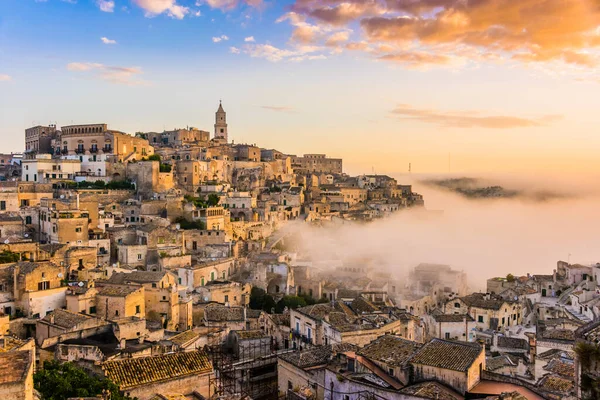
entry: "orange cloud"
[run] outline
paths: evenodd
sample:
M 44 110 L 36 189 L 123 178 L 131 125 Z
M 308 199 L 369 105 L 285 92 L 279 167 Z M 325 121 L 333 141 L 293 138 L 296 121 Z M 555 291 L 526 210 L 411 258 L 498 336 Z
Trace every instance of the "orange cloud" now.
M 506 129 L 535 127 L 542 126 L 562 118 L 561 116 L 551 115 L 535 119 L 503 115 L 486 115 L 477 111 L 445 111 L 421 109 L 405 104 L 401 104 L 391 111 L 392 114 L 403 119 L 413 120 L 425 123 L 434 124 L 444 127 L 455 128 L 475 128 L 498 129 Z
M 419 62 L 419 54 L 424 62 L 431 63 L 431 58 L 422 55 L 438 53 L 442 54 L 436 62 L 458 56 L 457 52 L 473 54 L 475 62 L 482 60 L 477 54 L 486 54 L 486 60 L 516 60 L 522 62 L 538 62 L 559 61 L 581 67 L 592 67 L 598 65 L 600 60 L 600 1 L 596 0 L 380 0 L 297 0 L 292 9 L 297 16 L 317 25 L 341 28 L 348 28 L 357 24 L 362 28 L 362 36 L 348 46 L 354 49 L 365 47 L 366 51 L 380 45 L 395 46 L 397 50 L 379 59 L 395 61 L 412 58 L 411 64 Z M 358 44 L 367 41 L 372 47 Z M 472 48 L 467 53 L 464 48 Z M 457 53 L 453 55 L 452 47 Z

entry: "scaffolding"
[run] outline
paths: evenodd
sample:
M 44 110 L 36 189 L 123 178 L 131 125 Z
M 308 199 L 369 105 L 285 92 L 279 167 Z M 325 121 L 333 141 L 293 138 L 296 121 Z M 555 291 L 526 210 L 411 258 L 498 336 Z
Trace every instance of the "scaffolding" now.
M 243 341 L 243 345 L 238 344 L 237 348 L 227 344 L 216 344 L 208 345 L 206 349 L 212 362 L 214 373 L 210 379 L 209 386 L 211 390 L 211 399 L 267 400 L 278 399 L 277 357 L 280 352 L 275 351 L 271 337 L 264 337 L 258 339 Z

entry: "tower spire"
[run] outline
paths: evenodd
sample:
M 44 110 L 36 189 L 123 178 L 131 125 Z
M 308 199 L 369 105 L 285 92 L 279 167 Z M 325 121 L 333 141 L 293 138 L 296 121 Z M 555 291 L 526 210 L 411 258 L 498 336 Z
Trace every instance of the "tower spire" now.
M 220 137 L 224 138 L 227 142 L 228 138 L 227 125 L 226 117 L 226 113 L 222 106 L 222 102 L 220 99 L 219 103 L 219 107 L 216 113 L 215 126 L 214 125 L 215 130 L 214 134 L 215 138 Z

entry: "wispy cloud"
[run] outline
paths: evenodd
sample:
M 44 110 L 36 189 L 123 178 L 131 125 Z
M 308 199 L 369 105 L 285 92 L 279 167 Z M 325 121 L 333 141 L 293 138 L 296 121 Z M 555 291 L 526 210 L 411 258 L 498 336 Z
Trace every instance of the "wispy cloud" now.
M 107 66 L 101 63 L 79 62 L 73 62 L 66 65 L 67 70 L 72 72 L 84 74 L 91 77 L 108 81 L 112 83 L 131 86 L 144 85 L 149 84 L 138 77 L 143 73 L 141 68 L 137 67 Z
M 261 108 L 272 111 L 279 112 L 292 112 L 293 110 L 293 108 L 284 106 L 263 106 L 265 105 L 259 107 Z
M 228 41 L 229 39 L 230 38 L 226 35 L 222 35 L 217 37 L 212 37 L 212 41 L 215 43 L 218 43 L 224 41 Z
M 325 59 L 326 56 L 318 53 L 321 49 L 314 46 L 297 46 L 291 49 L 282 49 L 269 44 L 253 44 L 244 46 L 244 53 L 256 58 L 264 58 L 271 62 L 288 61 L 298 62 L 308 60 L 318 60 Z
M 239 48 L 232 46 L 233 47 L 230 47 L 229 51 L 231 52 L 229 53 L 236 54 L 240 54 L 241 50 Z
M 104 12 L 108 12 L 112 13 L 114 10 L 115 4 L 113 0 L 97 0 L 96 3 L 100 10 Z
M 182 6 L 177 4 L 175 0 L 131 0 L 139 7 L 146 11 L 145 12 L 146 17 L 151 17 L 165 13 L 170 17 L 176 19 L 182 19 L 190 12 L 189 7 Z
M 4 82 L 11 81 L 12 79 L 12 77 L 10 75 L 6 74 L 0 74 L 0 82 Z
M 249 42 L 253 42 L 251 43 L 255 42 L 255 40 L 254 36 L 251 36 L 247 37 L 243 40 L 248 43 Z
M 101 37 L 100 40 L 105 44 L 110 45 L 117 44 L 117 41 L 112 39 L 110 39 L 106 37 Z
M 230 11 L 235 9 L 241 5 L 246 5 L 251 7 L 258 8 L 263 5 L 263 0 L 197 0 L 196 3 L 197 6 L 206 5 L 210 7 L 215 9 L 219 9 L 223 11 Z
M 405 120 L 413 120 L 425 123 L 433 124 L 450 128 L 472 128 L 505 129 L 536 127 L 546 125 L 562 118 L 562 116 L 552 115 L 545 116 L 538 118 L 527 118 L 515 116 L 503 115 L 495 115 L 477 111 L 446 111 L 416 108 L 410 105 L 404 104 L 400 104 L 390 112 L 395 116 Z

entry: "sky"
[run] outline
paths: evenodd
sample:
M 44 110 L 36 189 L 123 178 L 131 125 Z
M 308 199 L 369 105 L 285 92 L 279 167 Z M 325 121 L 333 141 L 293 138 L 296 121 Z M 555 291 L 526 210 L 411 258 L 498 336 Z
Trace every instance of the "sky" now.
M 569 175 L 596 174 L 600 171 L 600 68 L 600 0 L 592 0 L 222 0 L 0 0 L 0 152 L 23 151 L 25 128 L 41 124 L 107 123 L 110 128 L 132 133 L 194 126 L 211 132 L 219 99 L 228 113 L 229 137 L 237 143 L 252 143 L 291 154 L 320 153 L 343 158 L 347 173 L 406 173 L 410 162 L 414 173 Z

